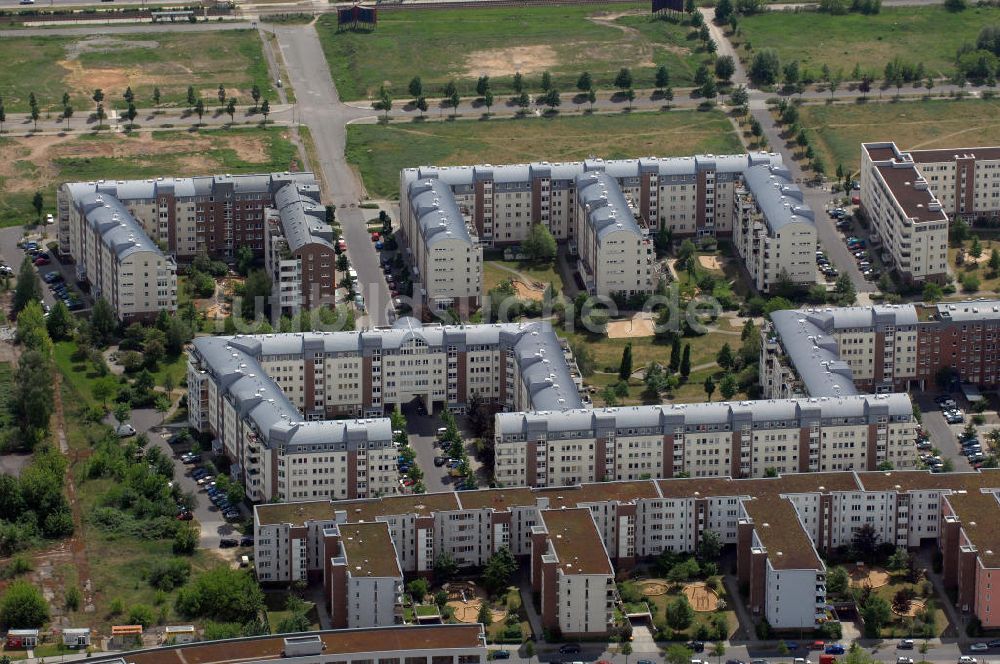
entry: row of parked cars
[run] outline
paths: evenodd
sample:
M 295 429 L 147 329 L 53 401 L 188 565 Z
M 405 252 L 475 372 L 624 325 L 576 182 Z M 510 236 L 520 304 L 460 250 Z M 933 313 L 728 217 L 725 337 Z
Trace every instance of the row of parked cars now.
M 956 402 L 946 395 L 942 395 L 935 398 L 935 402 L 939 405 L 946 421 L 950 424 L 957 424 L 964 422 L 964 415 L 958 407 Z
M 66 284 L 62 276 L 59 272 L 51 272 L 46 274 L 42 277 L 52 292 L 54 297 L 63 301 L 66 306 L 71 310 L 77 310 L 83 308 L 83 302 Z
M 838 270 L 831 263 L 829 259 L 823 251 L 816 251 L 816 261 L 819 271 L 822 272 L 827 280 L 835 279 L 839 274 Z

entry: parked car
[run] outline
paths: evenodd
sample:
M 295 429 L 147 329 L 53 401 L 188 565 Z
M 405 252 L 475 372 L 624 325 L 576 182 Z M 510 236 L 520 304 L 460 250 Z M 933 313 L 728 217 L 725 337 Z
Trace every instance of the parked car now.
M 132 425 L 128 423 L 124 423 L 119 426 L 116 431 L 118 436 L 121 438 L 131 437 L 136 435 L 136 430 Z
M 704 651 L 705 644 L 701 641 L 690 641 L 685 644 L 687 648 L 693 651 L 699 653 Z
M 182 463 L 188 465 L 202 462 L 202 458 L 200 454 L 195 454 L 193 455 L 186 455 L 181 457 Z
M 233 548 L 238 546 L 238 541 L 234 538 L 221 538 L 219 544 L 219 548 Z
M 229 509 L 231 510 L 227 510 L 223 513 L 223 517 L 227 520 L 232 521 L 238 520 L 242 517 L 239 511 L 234 509 Z
M 254 546 L 254 540 L 253 536 L 247 535 L 243 535 L 240 539 L 240 546 L 244 547 L 249 546 Z
M 836 655 L 842 655 L 845 653 L 845 649 L 843 645 L 839 644 L 830 644 L 824 649 L 825 654 Z
M 559 651 L 560 654 L 577 654 L 581 652 L 580 644 L 576 643 L 567 643 L 560 646 Z
M 909 650 L 914 648 L 915 644 L 914 639 L 901 639 L 897 645 L 897 649 L 902 650 Z
M 179 512 L 177 516 L 177 520 L 188 521 L 193 519 L 193 514 L 189 511 L 186 510 Z
M 904 656 L 899 656 L 901 657 L 897 657 L 896 664 L 914 664 L 914 660 L 912 658 Z
M 434 464 L 437 468 L 438 467 L 444 466 L 447 461 L 448 460 L 444 457 L 440 456 L 435 456 L 434 459 Z
M 977 660 L 971 656 L 963 655 L 958 658 L 958 664 L 977 664 Z
M 510 652 L 506 650 L 496 650 L 491 653 L 493 659 L 510 659 Z M 636 664 L 642 664 L 641 663 Z

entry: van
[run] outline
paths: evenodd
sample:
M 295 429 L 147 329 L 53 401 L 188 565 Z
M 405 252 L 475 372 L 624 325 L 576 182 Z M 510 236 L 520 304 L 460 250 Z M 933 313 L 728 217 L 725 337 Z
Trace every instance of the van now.
M 249 567 L 250 563 L 250 560 L 248 555 L 242 555 L 240 561 L 240 567 Z

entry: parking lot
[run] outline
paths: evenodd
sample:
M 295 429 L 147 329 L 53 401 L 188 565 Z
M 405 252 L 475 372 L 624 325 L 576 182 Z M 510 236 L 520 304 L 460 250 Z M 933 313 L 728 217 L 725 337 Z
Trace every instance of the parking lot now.
M 42 280 L 43 301 L 49 308 L 56 303 L 57 293 L 46 280 L 46 275 L 57 274 L 60 278 L 48 277 L 65 284 L 64 288 L 80 303 L 73 310 L 77 312 L 84 311 L 89 308 L 90 300 L 86 294 L 82 293 L 76 283 L 74 265 L 62 265 L 45 247 L 45 243 L 53 241 L 54 226 L 42 226 L 41 228 L 48 229 L 48 238 L 37 237 L 37 234 L 32 234 L 49 259 L 48 264 L 36 266 L 36 270 Z M 25 250 L 18 245 L 24 235 L 23 227 L 0 228 L 0 260 L 11 268 L 15 276 L 26 254 Z
M 428 493 L 455 490 L 455 479 L 449 475 L 447 466 L 436 466 L 434 462 L 435 456 L 446 456 L 446 452 L 440 448 L 436 430 L 444 425 L 437 415 L 419 415 L 414 404 L 408 404 L 402 408 L 407 420 L 407 428 L 409 435 L 409 442 L 415 453 L 417 464 L 424 474 L 424 483 Z M 467 445 L 470 466 L 479 474 L 481 464 L 475 458 L 471 445 Z M 458 417 L 460 431 L 462 429 L 462 418 Z M 469 438 L 463 429 L 463 437 L 467 442 Z
M 941 458 L 951 460 L 955 471 L 968 471 L 973 468 L 967 457 L 962 454 L 962 447 L 959 442 L 959 435 L 968 421 L 967 404 L 960 395 L 948 394 L 923 393 L 914 397 L 922 413 L 923 427 L 929 435 L 932 447 L 939 449 Z M 963 413 L 963 423 L 949 424 L 946 420 L 940 405 L 934 400 L 942 396 L 947 396 L 955 400 Z M 922 449 L 920 453 L 927 453 Z

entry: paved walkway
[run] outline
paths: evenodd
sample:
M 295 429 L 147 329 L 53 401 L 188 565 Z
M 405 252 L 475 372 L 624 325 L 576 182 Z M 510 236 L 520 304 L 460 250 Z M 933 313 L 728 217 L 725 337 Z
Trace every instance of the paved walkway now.
M 542 640 L 543 629 L 541 619 L 534 606 L 532 599 L 532 590 L 529 574 L 523 573 L 519 588 L 522 600 L 522 605 L 525 609 L 532 632 L 538 642 Z

